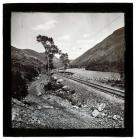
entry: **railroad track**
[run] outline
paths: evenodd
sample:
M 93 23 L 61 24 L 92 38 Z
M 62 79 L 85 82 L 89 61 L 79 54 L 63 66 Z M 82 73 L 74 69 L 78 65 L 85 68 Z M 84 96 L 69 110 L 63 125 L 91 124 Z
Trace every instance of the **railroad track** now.
M 63 75 L 59 73 L 57 73 L 58 75 L 64 77 L 78 82 L 83 84 L 94 88 L 98 90 L 108 94 L 117 96 L 123 98 L 125 97 L 125 91 L 113 88 L 98 84 L 97 83 L 87 82 L 81 79 L 72 77 L 67 75 Z

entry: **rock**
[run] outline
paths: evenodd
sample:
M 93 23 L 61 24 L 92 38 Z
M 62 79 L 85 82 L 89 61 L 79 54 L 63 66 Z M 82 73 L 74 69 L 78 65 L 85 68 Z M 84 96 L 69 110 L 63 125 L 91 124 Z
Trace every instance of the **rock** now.
M 119 115 L 114 115 L 113 118 L 115 120 L 117 120 L 121 118 Z
M 123 121 L 123 118 L 121 116 L 120 120 Z
M 79 104 L 78 107 L 81 108 L 82 106 L 82 104 Z
M 41 96 L 43 94 L 39 91 L 38 90 L 37 96 Z
M 63 84 L 61 83 L 56 83 L 54 86 L 55 91 L 56 90 L 62 88 L 63 86 Z M 61 89 L 61 90 L 62 90 L 63 89 Z
M 101 116 L 104 117 L 107 115 L 105 113 L 101 113 Z
M 83 108 L 89 107 L 85 104 L 84 103 Z
M 52 106 L 43 105 L 44 108 L 48 109 L 52 109 L 54 107 Z
M 97 109 L 93 109 L 95 110 L 90 114 L 94 117 L 97 117 L 100 113 Z
M 51 76 L 51 81 L 57 81 L 58 78 L 55 76 Z
M 37 120 L 38 124 L 40 124 L 42 122 L 39 120 Z
M 23 121 L 22 120 L 19 116 L 17 120 L 19 121 Z
M 59 94 L 63 94 L 63 91 L 59 91 Z
M 106 105 L 105 103 L 100 103 L 102 104 L 97 104 L 97 107 L 98 111 L 101 111 L 99 112 L 103 111 Z
M 63 79 L 59 79 L 58 78 L 57 83 L 62 83 L 63 81 Z
M 40 110 L 42 107 L 39 105 L 36 107 Z
M 74 106 L 72 107 L 78 109 L 80 107 L 76 106 Z
M 112 118 L 112 116 L 110 115 L 107 116 L 108 118 Z
M 72 100 L 71 102 L 71 106 L 72 104 L 73 106 L 77 104 L 77 101 L 76 100 Z
M 12 98 L 12 102 L 19 105 L 23 106 L 23 103 L 20 101 L 14 98 Z
M 69 90 L 68 86 L 64 85 L 66 86 L 64 86 L 61 88 L 65 91 L 68 91 Z
M 28 114 L 24 114 L 24 117 L 28 116 L 26 115 Z
M 15 118 L 19 116 L 20 115 L 16 112 L 12 112 L 12 121 L 17 119 Z
M 73 94 L 75 93 L 75 90 L 70 90 L 70 93 Z
M 32 116 L 31 121 L 33 123 L 37 121 L 37 118 L 34 116 Z

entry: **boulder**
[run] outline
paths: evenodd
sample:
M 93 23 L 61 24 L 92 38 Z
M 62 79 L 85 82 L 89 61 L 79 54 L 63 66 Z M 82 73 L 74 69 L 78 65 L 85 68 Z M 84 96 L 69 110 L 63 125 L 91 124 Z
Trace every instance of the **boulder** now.
M 99 112 L 103 111 L 106 105 L 105 103 L 100 103 L 102 104 L 97 104 L 97 107 L 98 111 L 101 111 Z
M 75 93 L 75 90 L 70 90 L 70 93 L 73 94 Z
M 39 105 L 37 107 L 37 109 L 41 110 L 39 109 L 43 108 Z
M 65 91 L 68 91 L 69 89 L 69 87 L 65 85 L 66 86 L 64 86 L 61 88 Z
M 59 79 L 58 78 L 57 83 L 62 83 L 63 81 L 63 79 Z
M 41 96 L 43 94 L 39 91 L 38 90 L 37 96 Z
M 97 117 L 100 113 L 97 109 L 94 109 L 91 114 L 93 117 Z
M 113 118 L 115 120 L 117 120 L 121 118 L 119 115 L 114 115 Z
M 57 81 L 58 78 L 55 76 L 51 76 L 51 81 Z
M 54 86 L 55 91 L 56 90 L 59 89 L 63 87 L 63 84 L 61 83 L 56 83 Z
M 13 111 L 12 114 L 12 121 L 17 119 L 15 118 L 19 116 L 19 114 L 17 112 Z

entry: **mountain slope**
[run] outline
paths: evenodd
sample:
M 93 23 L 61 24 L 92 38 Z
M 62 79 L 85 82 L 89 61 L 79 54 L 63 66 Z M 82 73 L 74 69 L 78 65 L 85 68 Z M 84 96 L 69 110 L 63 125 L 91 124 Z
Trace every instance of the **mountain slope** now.
M 40 69 L 45 68 L 46 63 L 47 65 L 47 60 L 45 54 L 43 53 L 39 53 L 35 51 L 28 49 L 20 49 L 13 47 L 11 49 L 11 56 L 12 62 L 21 63 L 19 64 L 25 65 L 29 65 L 33 67 L 39 68 Z M 60 60 L 58 58 L 54 57 L 53 62 L 55 67 L 63 66 L 62 65 L 62 64 Z M 11 68 L 14 68 L 14 64 L 13 67 Z
M 44 53 L 39 53 L 29 49 L 20 49 L 13 47 L 11 47 L 11 62 L 12 68 L 11 66 L 12 83 L 11 81 L 12 87 L 12 96 L 19 99 L 27 95 L 27 84 L 34 79 L 34 77 L 38 76 L 39 73 L 46 72 L 46 66 L 47 62 L 46 57 Z M 58 65 L 60 60 L 56 58 L 55 57 L 54 63 L 57 67 Z
M 71 66 L 74 67 L 84 67 L 89 70 L 102 71 L 106 71 L 117 72 L 124 71 L 124 59 L 125 45 L 124 32 L 124 28 L 121 28 L 115 31 L 109 36 L 89 50 L 79 57 L 73 61 L 71 62 Z

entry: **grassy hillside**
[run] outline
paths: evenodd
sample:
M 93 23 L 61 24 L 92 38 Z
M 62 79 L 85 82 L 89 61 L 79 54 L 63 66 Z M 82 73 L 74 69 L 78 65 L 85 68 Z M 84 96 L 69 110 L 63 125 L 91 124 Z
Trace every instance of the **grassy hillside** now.
M 115 31 L 109 36 L 89 50 L 79 57 L 73 61 L 71 62 L 71 66 L 74 67 L 84 67 L 88 70 L 103 71 L 117 72 L 124 71 L 124 59 L 125 45 L 124 32 L 124 28 L 121 28 Z
M 20 98 L 23 96 L 27 95 L 27 84 L 34 79 L 34 77 L 38 76 L 39 73 L 46 72 L 46 63 L 47 65 L 46 57 L 44 53 L 39 53 L 29 49 L 20 49 L 13 47 L 11 47 L 11 63 L 12 67 L 11 71 L 12 77 L 12 93 L 13 97 Z M 54 58 L 54 64 L 56 67 L 60 65 L 60 61 L 56 58 Z

